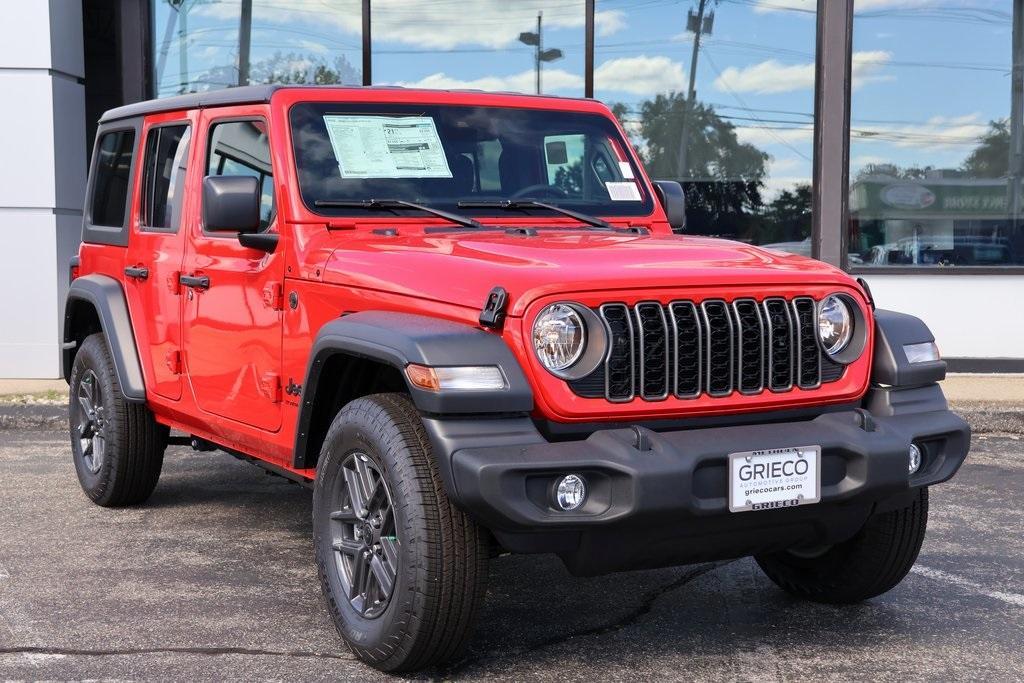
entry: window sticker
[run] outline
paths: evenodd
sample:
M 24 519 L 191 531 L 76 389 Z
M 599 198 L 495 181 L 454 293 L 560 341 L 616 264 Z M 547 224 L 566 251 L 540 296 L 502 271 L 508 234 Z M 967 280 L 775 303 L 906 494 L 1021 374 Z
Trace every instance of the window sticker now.
M 625 182 L 605 182 L 609 197 L 613 201 L 641 201 L 642 199 L 638 188 L 635 182 L 631 181 Z
M 404 117 L 323 115 L 324 120 L 342 178 L 453 178 L 433 117 L 414 116 Z
M 631 180 L 635 178 L 631 164 L 627 161 L 619 161 L 620 172 L 625 179 Z

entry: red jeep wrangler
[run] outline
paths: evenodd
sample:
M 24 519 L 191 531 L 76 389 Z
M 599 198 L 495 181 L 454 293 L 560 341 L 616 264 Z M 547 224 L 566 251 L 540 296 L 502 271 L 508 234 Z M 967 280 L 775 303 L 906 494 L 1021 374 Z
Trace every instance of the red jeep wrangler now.
M 892 589 L 913 565 L 925 534 L 929 486 L 951 478 L 969 452 L 969 428 L 949 410 L 939 385 L 946 372 L 928 328 L 915 317 L 875 309 L 866 285 L 820 262 L 733 242 L 683 235 L 684 199 L 679 183 L 651 182 L 613 115 L 599 102 L 545 97 L 382 88 L 247 87 L 152 101 L 111 110 L 101 118 L 93 157 L 80 255 L 73 264 L 63 335 L 74 463 L 84 492 L 100 506 L 138 504 L 152 494 L 168 443 L 223 450 L 313 488 L 314 550 L 326 603 L 342 636 L 359 658 L 383 670 L 410 670 L 452 659 L 464 648 L 484 594 L 488 557 L 497 552 L 557 553 L 574 574 L 586 575 L 752 555 L 771 580 L 798 597 L 833 603 L 857 602 Z

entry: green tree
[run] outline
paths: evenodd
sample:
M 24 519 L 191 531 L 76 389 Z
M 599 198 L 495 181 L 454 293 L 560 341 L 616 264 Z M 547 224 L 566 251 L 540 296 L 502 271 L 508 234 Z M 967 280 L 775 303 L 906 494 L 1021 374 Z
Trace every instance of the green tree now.
M 783 190 L 768 206 L 764 214 L 765 223 L 759 235 L 761 243 L 789 242 L 803 240 L 811 234 L 812 202 L 811 186 L 807 184 L 799 184 L 791 190 Z
M 638 121 L 629 118 L 630 111 L 622 105 L 613 106 L 613 111 L 629 130 L 639 130 L 633 137 L 634 144 L 641 152 L 649 172 L 653 177 L 682 180 L 687 196 L 688 231 L 703 234 L 712 234 L 761 241 L 759 213 L 763 210 L 761 193 L 767 173 L 768 154 L 750 144 L 740 142 L 733 124 L 719 117 L 710 105 L 696 102 L 691 112 L 690 137 L 688 149 L 688 176 L 680 179 L 676 171 L 680 138 L 687 109 L 685 96 L 681 93 L 671 92 L 643 102 L 633 116 L 639 115 Z
M 981 178 L 996 178 L 1005 177 L 1009 171 L 1010 139 L 1009 121 L 1003 120 L 989 122 L 989 131 L 981 137 L 979 146 L 972 151 L 963 164 L 963 170 L 972 177 Z

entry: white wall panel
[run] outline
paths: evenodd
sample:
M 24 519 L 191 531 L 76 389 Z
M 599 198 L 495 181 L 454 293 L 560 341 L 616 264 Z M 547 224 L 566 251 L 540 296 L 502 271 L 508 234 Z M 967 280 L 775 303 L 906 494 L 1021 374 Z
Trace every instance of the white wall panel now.
M 878 308 L 900 311 L 921 317 L 933 332 L 943 356 L 969 358 L 1024 358 L 1024 278 L 1020 275 L 922 275 L 872 275 L 863 276 L 870 286 Z

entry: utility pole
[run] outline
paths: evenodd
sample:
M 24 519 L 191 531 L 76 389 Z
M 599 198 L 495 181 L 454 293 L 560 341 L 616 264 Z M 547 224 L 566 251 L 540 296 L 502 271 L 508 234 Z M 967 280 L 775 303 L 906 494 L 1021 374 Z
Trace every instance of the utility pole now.
M 250 63 L 251 43 L 252 21 L 252 0 L 241 0 L 239 35 L 238 78 L 238 85 L 243 86 L 248 85 L 250 81 Z
M 542 89 L 541 80 L 542 63 L 554 61 L 562 58 L 563 54 L 560 49 L 554 48 L 546 50 L 543 48 L 542 19 L 542 11 L 538 11 L 537 20 L 537 32 L 522 32 L 519 36 L 519 41 L 524 44 L 535 47 L 535 68 L 536 74 L 535 78 L 536 94 L 541 94 Z
M 176 6 L 179 16 L 179 93 L 183 94 L 188 91 L 188 70 L 187 49 L 188 35 L 187 18 L 188 8 L 183 0 L 179 0 Z
M 690 125 L 695 102 L 695 83 L 697 66 L 701 37 L 703 33 L 711 34 L 714 21 L 714 11 L 705 17 L 705 13 L 708 0 L 699 0 L 698 9 L 696 14 L 689 10 L 687 18 L 687 30 L 694 33 L 689 79 L 689 84 L 685 104 L 679 148 L 677 168 L 677 174 L 680 179 L 687 177 L 688 171 L 688 161 L 687 157 Z
M 1012 22 L 1012 60 L 1010 126 L 1010 139 L 1007 206 L 1013 235 L 1016 235 L 1021 216 L 1021 183 L 1024 178 L 1024 65 L 1024 0 L 1014 0 Z

